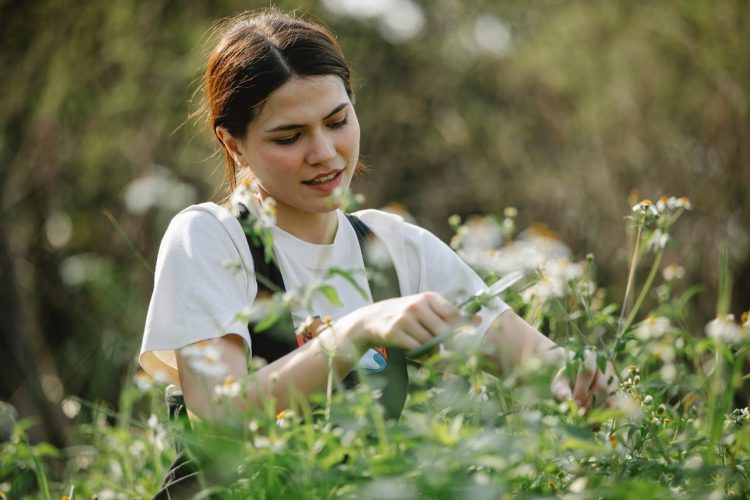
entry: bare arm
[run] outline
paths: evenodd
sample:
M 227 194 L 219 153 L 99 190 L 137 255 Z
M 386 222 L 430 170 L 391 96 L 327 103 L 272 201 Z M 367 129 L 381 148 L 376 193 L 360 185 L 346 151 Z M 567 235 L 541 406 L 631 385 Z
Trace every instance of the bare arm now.
M 566 359 L 571 359 L 573 354 L 569 351 L 553 342 L 517 315 L 510 309 L 499 316 L 490 327 L 482 341 L 482 349 L 486 363 L 486 371 L 498 377 L 502 376 L 535 357 L 548 365 L 560 367 L 551 384 L 552 395 L 559 400 L 574 399 L 580 408 L 588 408 L 598 405 L 609 405 L 616 386 L 613 367 L 609 362 L 603 372 L 596 367 L 596 355 L 589 351 L 585 357 L 584 362 L 571 383 L 566 374 L 565 365 Z
M 277 410 L 289 408 L 295 396 L 305 397 L 326 387 L 330 365 L 337 376 L 342 377 L 352 370 L 362 354 L 371 346 L 380 345 L 410 349 L 415 348 L 446 329 L 458 318 L 458 311 L 440 295 L 429 292 L 410 296 L 391 299 L 363 307 L 341 318 L 310 342 L 256 371 L 250 383 L 242 387 L 243 397 L 233 398 L 223 405 L 215 404 L 214 387 L 223 382 L 227 374 L 240 381 L 247 373 L 247 355 L 243 341 L 238 335 L 230 334 L 207 342 L 218 352 L 219 362 L 225 364 L 228 371 L 221 375 L 211 375 L 192 369 L 183 349 L 177 351 L 177 363 L 181 386 L 187 406 L 193 415 L 205 420 L 218 421 L 227 416 L 227 412 L 240 412 L 250 407 L 262 407 L 267 397 L 275 398 Z
M 486 333 L 482 341 L 482 348 L 489 372 L 498 377 L 507 374 L 515 368 L 527 362 L 534 357 L 539 358 L 542 362 L 552 364 L 563 364 L 565 358 L 566 350 L 556 344 L 533 327 L 511 310 L 503 313 L 495 320 Z

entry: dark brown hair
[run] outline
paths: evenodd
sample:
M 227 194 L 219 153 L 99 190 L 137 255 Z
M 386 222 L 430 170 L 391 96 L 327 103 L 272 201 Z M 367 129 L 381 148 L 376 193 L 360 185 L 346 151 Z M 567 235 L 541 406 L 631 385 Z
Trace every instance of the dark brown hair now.
M 217 41 L 209 56 L 204 79 L 204 92 L 211 127 L 214 132 L 217 126 L 223 126 L 233 137 L 241 138 L 246 134 L 248 125 L 257 115 L 268 96 L 293 77 L 336 75 L 341 79 L 349 97 L 353 101 L 349 69 L 342 52 L 333 34 L 323 26 L 306 21 L 274 9 L 257 12 L 248 12 L 222 22 L 215 30 Z M 234 190 L 238 182 L 236 168 L 231 154 L 224 148 L 229 193 Z

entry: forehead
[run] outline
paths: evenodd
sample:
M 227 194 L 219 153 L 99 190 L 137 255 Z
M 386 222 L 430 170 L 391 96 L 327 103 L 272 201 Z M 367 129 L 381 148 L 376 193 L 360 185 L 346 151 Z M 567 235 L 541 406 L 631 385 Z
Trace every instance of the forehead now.
M 256 119 L 251 123 L 249 127 L 265 129 L 287 124 L 298 124 L 303 125 L 320 120 L 326 116 L 338 105 L 349 101 L 344 85 L 339 77 L 332 75 L 324 76 L 296 77 L 286 82 L 269 96 L 264 103 Z

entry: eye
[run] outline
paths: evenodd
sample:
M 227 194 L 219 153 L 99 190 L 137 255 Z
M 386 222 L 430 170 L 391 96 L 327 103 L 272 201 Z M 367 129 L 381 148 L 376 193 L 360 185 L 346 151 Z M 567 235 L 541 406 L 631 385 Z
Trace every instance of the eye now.
M 338 121 L 327 124 L 329 128 L 336 129 L 340 128 L 344 126 L 348 123 L 348 115 L 345 115 L 344 118 Z
M 300 136 L 300 133 L 297 133 L 293 135 L 289 137 L 288 137 L 273 139 L 273 142 L 280 145 L 288 145 L 292 144 L 297 141 L 297 140 Z

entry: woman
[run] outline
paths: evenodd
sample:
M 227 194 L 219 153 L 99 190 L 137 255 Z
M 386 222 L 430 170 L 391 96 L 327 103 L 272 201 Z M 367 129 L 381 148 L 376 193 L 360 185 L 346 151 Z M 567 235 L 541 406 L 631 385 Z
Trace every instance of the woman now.
M 274 397 L 277 410 L 288 408 L 293 398 L 325 389 L 330 367 L 343 378 L 359 364 L 367 372 L 397 363 L 398 354 L 420 346 L 453 327 L 461 318 L 455 302 L 486 287 L 479 277 L 435 236 L 390 214 L 374 210 L 361 211 L 349 219 L 334 194 L 347 189 L 359 165 L 360 132 L 347 63 L 333 35 L 324 28 L 272 10 L 233 18 L 220 28 L 219 39 L 208 61 L 204 84 L 210 123 L 224 151 L 230 192 L 251 178 L 259 201 L 275 199 L 276 222 L 272 229 L 274 262 L 287 291 L 321 279 L 331 267 L 350 270 L 356 286 L 337 273 L 326 282 L 336 288 L 343 304 L 334 306 L 322 295 L 314 297 L 311 310 L 291 310 L 295 327 L 309 326 L 300 347 L 270 355 L 269 363 L 255 372 L 255 383 L 241 388 L 244 398 L 235 398 L 236 409 L 214 404 L 214 388 L 230 375 L 237 379 L 246 374 L 250 355 L 258 354 L 264 335 L 251 335 L 248 326 L 237 319 L 237 313 L 253 304 L 266 281 L 255 276 L 263 257 L 247 238 L 237 217 L 219 205 L 208 203 L 190 207 L 173 218 L 159 250 L 154 289 L 146 323 L 140 362 L 149 373 L 160 375 L 181 388 L 191 418 L 218 422 L 247 405 L 262 406 L 264 398 Z M 488 362 L 488 371 L 498 375 L 534 356 L 562 366 L 565 352 L 498 301 L 495 308 L 485 308 L 477 315 L 474 335 Z M 374 235 L 387 249 L 399 284 L 396 296 L 381 301 L 367 281 L 361 249 L 361 232 Z M 580 406 L 589 407 L 594 396 L 605 400 L 608 390 L 605 378 L 597 369 L 582 370 L 572 388 L 565 377 L 557 377 L 552 390 L 559 399 L 574 397 Z M 212 349 L 213 359 L 223 370 L 195 370 L 191 365 L 191 347 L 201 340 Z M 395 418 L 402 408 L 404 393 L 391 410 Z M 309 316 L 330 319 L 310 325 Z M 372 293 L 358 294 L 358 287 Z

